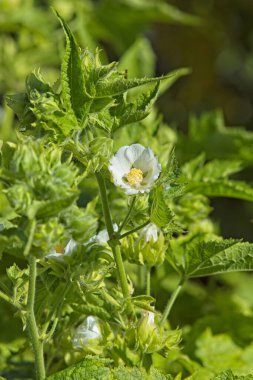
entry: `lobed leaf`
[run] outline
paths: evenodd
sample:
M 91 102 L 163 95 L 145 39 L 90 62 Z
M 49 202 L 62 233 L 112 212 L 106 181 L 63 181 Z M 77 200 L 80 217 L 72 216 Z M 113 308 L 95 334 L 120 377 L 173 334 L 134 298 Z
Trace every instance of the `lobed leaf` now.
M 65 53 L 62 64 L 61 73 L 62 95 L 67 107 L 73 109 L 75 114 L 78 119 L 82 119 L 82 110 L 86 98 L 85 87 L 83 72 L 82 66 L 81 55 L 79 48 L 71 31 L 68 26 L 56 11 L 57 16 L 59 19 L 64 30 L 66 38 L 66 48 Z
M 166 226 L 172 219 L 172 213 L 168 206 L 167 205 L 164 199 L 163 188 L 160 186 L 153 190 L 153 199 L 152 203 L 151 208 L 150 220 L 157 225 L 157 226 L 162 227 Z

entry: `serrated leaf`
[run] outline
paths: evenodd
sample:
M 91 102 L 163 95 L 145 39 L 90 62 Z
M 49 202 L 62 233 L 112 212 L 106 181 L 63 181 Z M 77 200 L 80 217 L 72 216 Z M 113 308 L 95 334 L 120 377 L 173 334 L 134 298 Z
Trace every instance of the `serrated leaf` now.
M 47 378 L 49 380 L 67 380 L 71 379 L 76 380 L 102 380 L 100 379 L 107 380 L 114 380 L 110 372 L 110 369 L 106 367 L 110 362 L 110 360 L 103 359 L 97 358 L 88 357 L 83 361 L 75 364 L 71 366 L 64 370 L 52 375 Z
M 153 190 L 153 199 L 152 203 L 151 208 L 150 220 L 157 225 L 157 226 L 162 227 L 166 226 L 172 219 L 172 214 L 164 199 L 163 188 L 160 186 Z
M 66 47 L 65 54 L 63 59 L 61 72 L 62 96 L 65 101 L 68 108 L 72 108 L 77 118 L 80 119 L 82 118 L 82 108 L 84 104 L 86 96 L 85 90 L 85 86 L 82 68 L 82 63 L 79 48 L 71 31 L 65 22 L 57 12 L 56 14 L 60 21 L 65 33 L 66 39 Z
M 149 380 L 173 380 L 173 378 L 172 376 L 168 374 L 166 375 L 162 373 L 156 369 L 152 367 L 151 367 L 149 375 Z M 177 376 L 175 380 L 178 378 L 179 379 L 178 380 L 182 377 L 179 378 Z
M 253 270 L 253 244 L 248 243 L 236 243 L 214 255 L 214 256 L 206 260 L 194 271 L 193 276 L 196 277 L 221 273 L 225 272 L 244 271 L 249 271 Z
M 123 97 L 117 108 L 117 106 L 112 109 L 111 114 L 113 116 L 114 122 L 112 128 L 112 132 L 123 126 L 129 124 L 139 121 L 147 117 L 150 111 L 150 108 L 157 96 L 159 88 L 160 82 L 157 82 L 151 90 L 148 89 L 146 92 L 143 91 L 141 96 L 134 100 L 130 103 L 124 103 Z
M 253 201 L 253 187 L 244 182 L 240 181 L 224 180 L 214 180 L 216 179 L 208 181 L 198 182 L 193 181 L 187 186 L 188 190 L 193 192 L 202 194 L 211 197 L 227 197 L 240 199 L 249 201 Z
M 112 373 L 113 373 L 113 379 L 116 380 L 145 380 L 146 378 L 144 371 L 140 369 L 136 368 L 128 368 L 121 366 L 119 368 L 115 368 Z
M 8 95 L 5 98 L 8 105 L 17 115 L 20 118 L 23 114 L 26 107 L 29 102 L 29 101 L 28 97 L 26 93 L 16 93 L 18 94 Z
M 247 271 L 253 269 L 253 244 L 240 242 L 238 240 L 228 239 L 217 239 L 215 240 L 211 237 L 208 239 L 200 235 L 194 235 L 192 236 L 182 237 L 178 239 L 171 240 L 171 246 L 168 252 L 167 257 L 173 268 L 189 277 L 196 277 L 207 276 L 221 273 L 239 271 Z
M 118 76 L 118 78 L 111 80 L 102 80 L 97 83 L 96 88 L 96 93 L 95 97 L 98 98 L 102 97 L 101 98 L 110 96 L 114 96 L 122 94 L 131 89 L 145 85 L 155 83 L 155 84 L 160 81 L 170 78 L 174 75 L 173 74 L 169 74 L 167 75 L 155 78 L 142 78 L 126 79 L 122 76 Z
M 165 168 L 162 172 L 158 181 L 159 183 L 163 184 L 170 186 L 174 184 L 180 173 L 180 172 L 177 159 L 176 158 L 175 152 L 174 148 L 173 148 L 170 153 L 167 164 Z
M 231 370 L 227 370 L 217 375 L 210 380 L 253 380 L 253 375 L 250 374 L 245 376 L 238 376 L 234 375 L 232 371 Z

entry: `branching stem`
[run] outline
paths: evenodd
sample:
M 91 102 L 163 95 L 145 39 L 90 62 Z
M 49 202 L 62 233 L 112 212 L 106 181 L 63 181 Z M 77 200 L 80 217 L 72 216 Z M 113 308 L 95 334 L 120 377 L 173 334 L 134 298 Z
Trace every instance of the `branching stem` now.
M 121 235 L 120 235 L 118 239 L 121 239 L 135 232 L 136 232 L 141 229 L 148 225 L 151 222 L 149 221 L 146 222 L 139 226 Z
M 15 307 L 20 310 L 21 309 L 21 305 L 16 302 L 10 297 L 6 294 L 0 290 L 0 298 L 1 298 Z

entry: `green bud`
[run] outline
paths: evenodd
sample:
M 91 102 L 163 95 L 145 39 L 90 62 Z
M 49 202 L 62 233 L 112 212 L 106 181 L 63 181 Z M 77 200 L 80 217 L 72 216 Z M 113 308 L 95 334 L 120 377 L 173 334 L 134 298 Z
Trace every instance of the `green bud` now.
M 77 327 L 72 340 L 73 347 L 75 350 L 79 350 L 95 354 L 97 355 L 102 353 L 103 349 L 100 344 L 102 337 L 101 327 L 98 318 L 94 316 L 89 316 Z
M 147 312 L 142 318 L 139 323 L 136 334 L 137 344 L 141 351 L 148 354 L 156 352 L 162 350 L 167 350 L 174 349 L 178 344 L 181 338 L 181 334 L 180 330 L 171 330 L 167 331 L 163 328 L 159 328 L 156 323 L 155 318 L 155 314 L 152 312 Z
M 30 193 L 26 184 L 22 183 L 23 184 L 18 184 L 14 185 L 7 190 L 6 191 L 6 195 L 11 205 L 17 213 L 27 214 L 32 204 L 32 196 Z
M 138 238 L 138 234 L 133 234 L 129 236 L 122 240 L 122 246 L 127 257 L 129 261 L 140 264 L 145 264 L 150 268 L 162 264 L 164 260 L 165 256 L 165 250 L 166 248 L 163 234 L 154 223 L 150 223 L 144 228 Z
M 33 244 L 34 246 L 34 252 L 37 257 L 45 256 L 51 252 L 54 248 L 56 246 L 63 242 L 64 239 L 66 239 L 64 226 L 58 222 L 57 218 L 52 218 L 47 222 L 42 224 L 38 224 L 35 231 Z

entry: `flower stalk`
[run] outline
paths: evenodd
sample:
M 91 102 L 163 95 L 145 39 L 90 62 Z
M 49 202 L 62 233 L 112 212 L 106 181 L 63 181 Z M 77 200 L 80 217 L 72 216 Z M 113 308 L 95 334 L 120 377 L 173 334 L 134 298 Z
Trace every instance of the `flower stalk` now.
M 120 233 L 123 229 L 126 224 L 127 226 L 127 222 L 128 222 L 132 211 L 135 203 L 136 201 L 136 196 L 134 196 L 132 200 L 127 214 L 120 227 L 118 232 Z
M 185 280 L 181 279 L 177 287 L 172 294 L 167 304 L 160 320 L 159 324 L 160 328 L 166 321 L 169 315 L 176 300 L 178 296 L 181 291 L 184 284 Z
M 106 188 L 103 176 L 97 171 L 96 178 L 98 183 L 101 199 L 103 212 L 105 223 L 108 233 L 112 250 L 116 264 L 118 273 L 119 280 L 121 287 L 124 298 L 129 298 L 130 294 L 125 270 L 122 258 L 118 239 L 115 238 L 115 235 L 109 207 Z

